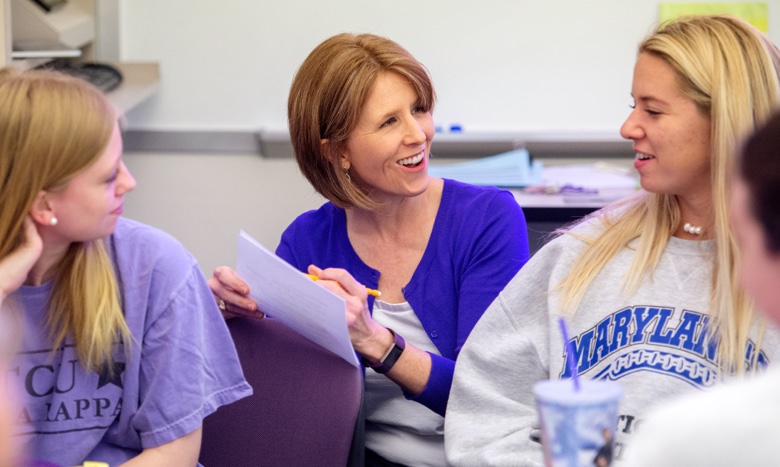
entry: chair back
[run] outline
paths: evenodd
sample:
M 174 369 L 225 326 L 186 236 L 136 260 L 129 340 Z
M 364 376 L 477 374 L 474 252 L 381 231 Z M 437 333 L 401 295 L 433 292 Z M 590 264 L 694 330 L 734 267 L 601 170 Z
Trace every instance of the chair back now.
M 205 466 L 255 467 L 261 466 L 342 466 L 362 464 L 362 428 L 361 411 L 363 384 L 362 371 L 274 319 L 233 318 L 227 321 L 246 379 L 253 388 L 253 395 L 221 408 L 204 420 L 200 462 Z

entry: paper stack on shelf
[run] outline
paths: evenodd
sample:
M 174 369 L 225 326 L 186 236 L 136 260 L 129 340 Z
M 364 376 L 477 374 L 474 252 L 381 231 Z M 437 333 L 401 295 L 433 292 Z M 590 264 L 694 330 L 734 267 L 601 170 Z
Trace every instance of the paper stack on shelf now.
M 611 202 L 632 195 L 639 187 L 638 180 L 635 170 L 617 163 L 598 162 L 587 164 L 572 164 L 548 165 L 544 167 L 541 183 L 515 191 L 515 196 L 523 206 L 535 205 L 539 207 L 540 203 L 546 206 L 560 205 L 575 205 L 599 207 Z
M 476 185 L 485 185 L 512 188 L 523 187 L 539 184 L 542 179 L 542 165 L 540 161 L 532 161 L 527 150 L 523 149 L 518 149 L 512 151 L 465 162 L 446 165 L 431 164 L 429 168 L 429 174 L 435 177 L 452 179 Z
M 636 188 L 638 184 L 636 172 L 629 168 L 603 163 L 579 164 L 553 165 L 545 166 L 542 175 L 539 185 L 550 188 L 561 187 L 578 187 L 587 190 L 631 189 Z

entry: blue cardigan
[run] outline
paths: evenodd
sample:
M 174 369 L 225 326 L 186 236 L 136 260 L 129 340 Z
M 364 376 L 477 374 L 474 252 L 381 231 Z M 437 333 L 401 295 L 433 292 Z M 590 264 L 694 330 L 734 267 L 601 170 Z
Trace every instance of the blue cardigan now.
M 427 247 L 410 281 L 401 291 L 442 356 L 432 355 L 432 370 L 425 389 L 417 396 L 405 394 L 407 398 L 423 404 L 441 415 L 445 413 L 457 355 L 476 322 L 498 294 L 529 258 L 527 231 L 523 212 L 510 192 L 492 187 L 479 187 L 445 179 L 441 202 Z M 380 272 L 366 265 L 357 255 L 349 241 L 344 210 L 328 202 L 318 209 L 301 214 L 283 233 L 277 254 L 298 269 L 305 272 L 311 263 L 323 268 L 336 267 L 345 269 L 367 287 L 377 288 Z M 373 308 L 373 297 L 369 296 L 369 309 Z

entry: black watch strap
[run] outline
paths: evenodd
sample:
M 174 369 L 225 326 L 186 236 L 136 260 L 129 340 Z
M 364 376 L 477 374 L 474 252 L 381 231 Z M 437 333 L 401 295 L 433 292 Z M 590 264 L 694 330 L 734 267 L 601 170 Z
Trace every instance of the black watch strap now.
M 394 335 L 394 340 L 388 354 L 382 361 L 372 365 L 365 357 L 361 357 L 361 363 L 366 367 L 371 368 L 378 373 L 383 374 L 387 373 L 394 365 L 400 357 L 405 348 L 405 342 L 403 338 L 389 327 L 388 330 Z

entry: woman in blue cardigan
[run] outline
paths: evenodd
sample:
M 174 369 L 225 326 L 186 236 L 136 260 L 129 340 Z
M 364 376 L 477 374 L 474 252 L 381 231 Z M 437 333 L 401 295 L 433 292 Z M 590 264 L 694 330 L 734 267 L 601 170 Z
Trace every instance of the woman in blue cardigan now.
M 490 187 L 478 187 L 428 176 L 428 165 L 434 131 L 432 116 L 435 94 L 426 68 L 395 42 L 370 34 L 338 34 L 315 47 L 298 71 L 289 94 L 288 115 L 291 138 L 300 169 L 317 191 L 329 200 L 320 209 L 302 214 L 285 230 L 276 253 L 300 270 L 320 276 L 320 284 L 346 299 L 350 339 L 368 370 L 365 381 L 367 465 L 444 465 L 443 424 L 457 354 L 481 314 L 530 256 L 524 215 L 510 192 Z M 256 304 L 245 296 L 249 287 L 228 267 L 218 267 L 209 283 L 226 316 L 238 314 L 262 316 Z M 379 298 L 367 295 L 366 286 L 381 291 Z

